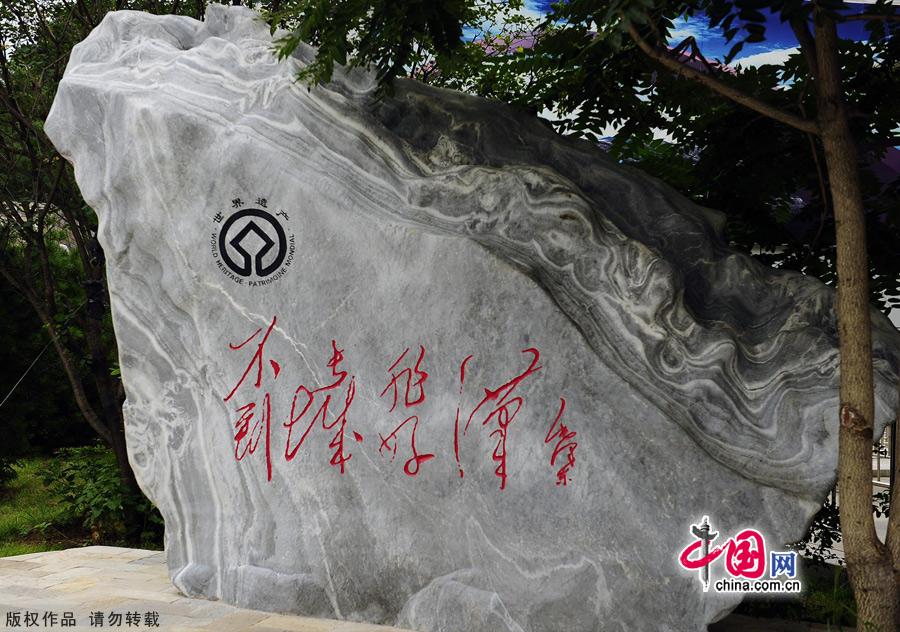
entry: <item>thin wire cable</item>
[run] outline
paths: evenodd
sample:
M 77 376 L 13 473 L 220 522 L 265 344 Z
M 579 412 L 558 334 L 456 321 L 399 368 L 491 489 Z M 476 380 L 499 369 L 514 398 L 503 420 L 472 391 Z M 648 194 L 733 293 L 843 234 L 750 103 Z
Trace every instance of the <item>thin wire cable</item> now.
M 0 403 L 0 409 L 12 395 L 20 384 L 35 365 L 47 349 L 52 344 L 52 340 L 45 345 L 9 392 Z M 82 304 L 77 307 L 66 317 L 61 326 L 65 325 L 87 302 L 86 299 Z

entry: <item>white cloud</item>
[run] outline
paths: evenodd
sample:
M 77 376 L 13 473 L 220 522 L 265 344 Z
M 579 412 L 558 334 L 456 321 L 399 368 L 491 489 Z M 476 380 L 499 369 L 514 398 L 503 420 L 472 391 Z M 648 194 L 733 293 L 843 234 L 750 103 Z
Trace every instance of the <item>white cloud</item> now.
M 542 20 L 546 16 L 546 12 L 540 8 L 540 3 L 534 0 L 525 0 L 523 9 L 518 12 L 528 17 Z
M 707 19 L 692 18 L 688 20 L 680 20 L 675 23 L 670 31 L 670 44 L 679 43 L 688 37 L 692 36 L 699 42 L 708 39 L 723 39 L 719 30 L 714 28 L 710 28 Z
M 755 54 L 735 60 L 731 65 L 747 68 L 753 68 L 765 65 L 782 65 L 788 58 L 788 57 L 798 51 L 797 47 L 773 50 Z

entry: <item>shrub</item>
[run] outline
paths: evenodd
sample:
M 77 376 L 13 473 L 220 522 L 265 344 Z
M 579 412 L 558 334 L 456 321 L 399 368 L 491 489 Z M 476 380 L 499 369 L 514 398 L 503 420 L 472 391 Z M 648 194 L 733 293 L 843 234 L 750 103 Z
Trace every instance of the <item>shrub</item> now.
M 830 495 L 810 523 L 807 533 L 803 539 L 790 545 L 801 555 L 806 558 L 822 564 L 833 563 L 843 565 L 843 560 L 834 553 L 835 546 L 841 543 L 841 538 L 839 508 L 833 495 Z
M 0 491 L 6 490 L 11 482 L 16 478 L 17 472 L 15 468 L 18 464 L 18 460 L 14 458 L 5 456 L 0 456 Z
M 43 481 L 51 491 L 59 497 L 64 522 L 79 523 L 89 530 L 94 541 L 111 543 L 126 542 L 159 549 L 162 543 L 163 521 L 158 511 L 144 495 L 131 493 L 122 483 L 114 453 L 106 446 L 87 446 L 82 447 L 58 449 L 42 475 Z M 127 511 L 136 516 L 137 525 L 133 525 L 130 534 L 125 521 Z
M 856 607 L 851 586 L 845 570 L 840 566 L 831 566 L 831 579 L 823 576 L 817 581 L 808 582 L 804 602 L 806 612 L 809 619 L 826 623 L 830 626 L 856 626 Z
M 835 547 L 843 541 L 840 526 L 839 504 L 833 490 L 820 509 L 813 518 L 803 539 L 789 545 L 797 551 L 801 556 L 821 564 L 831 564 L 844 565 L 844 560 L 834 553 Z M 890 488 L 873 494 L 873 511 L 877 517 L 890 515 Z

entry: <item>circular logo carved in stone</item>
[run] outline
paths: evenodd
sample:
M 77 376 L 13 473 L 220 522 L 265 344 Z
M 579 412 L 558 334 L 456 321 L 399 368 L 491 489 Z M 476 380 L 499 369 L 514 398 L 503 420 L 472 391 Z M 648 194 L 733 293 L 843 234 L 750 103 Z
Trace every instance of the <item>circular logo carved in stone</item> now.
M 220 211 L 212 220 L 218 225 L 211 236 L 210 244 L 213 256 L 221 272 L 238 284 L 253 287 L 266 285 L 277 280 L 286 273 L 293 260 L 295 248 L 294 235 L 288 235 L 279 217 L 289 220 L 285 210 L 274 213 L 262 208 L 240 208 L 241 200 L 236 198 L 231 204 L 238 209 L 227 217 Z
M 278 270 L 287 255 L 287 239 L 284 230 L 278 220 L 268 212 L 258 209 L 243 209 L 230 216 L 225 222 L 219 234 L 219 249 L 223 261 L 232 271 L 241 276 L 248 277 L 254 274 L 258 277 L 266 277 Z

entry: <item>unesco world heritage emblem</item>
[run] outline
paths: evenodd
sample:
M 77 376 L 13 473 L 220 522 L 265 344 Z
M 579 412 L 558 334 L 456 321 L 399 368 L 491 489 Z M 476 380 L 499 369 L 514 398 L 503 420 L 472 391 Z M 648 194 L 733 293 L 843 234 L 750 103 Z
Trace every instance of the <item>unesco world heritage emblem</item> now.
M 269 211 L 267 198 L 259 197 L 253 206 L 247 205 L 239 198 L 232 199 L 229 213 L 217 212 L 213 218 L 214 228 L 210 238 L 210 247 L 217 266 L 222 273 L 237 284 L 252 287 L 264 286 L 276 281 L 286 274 L 293 261 L 295 250 L 295 237 L 289 230 L 289 216 L 285 210 Z

